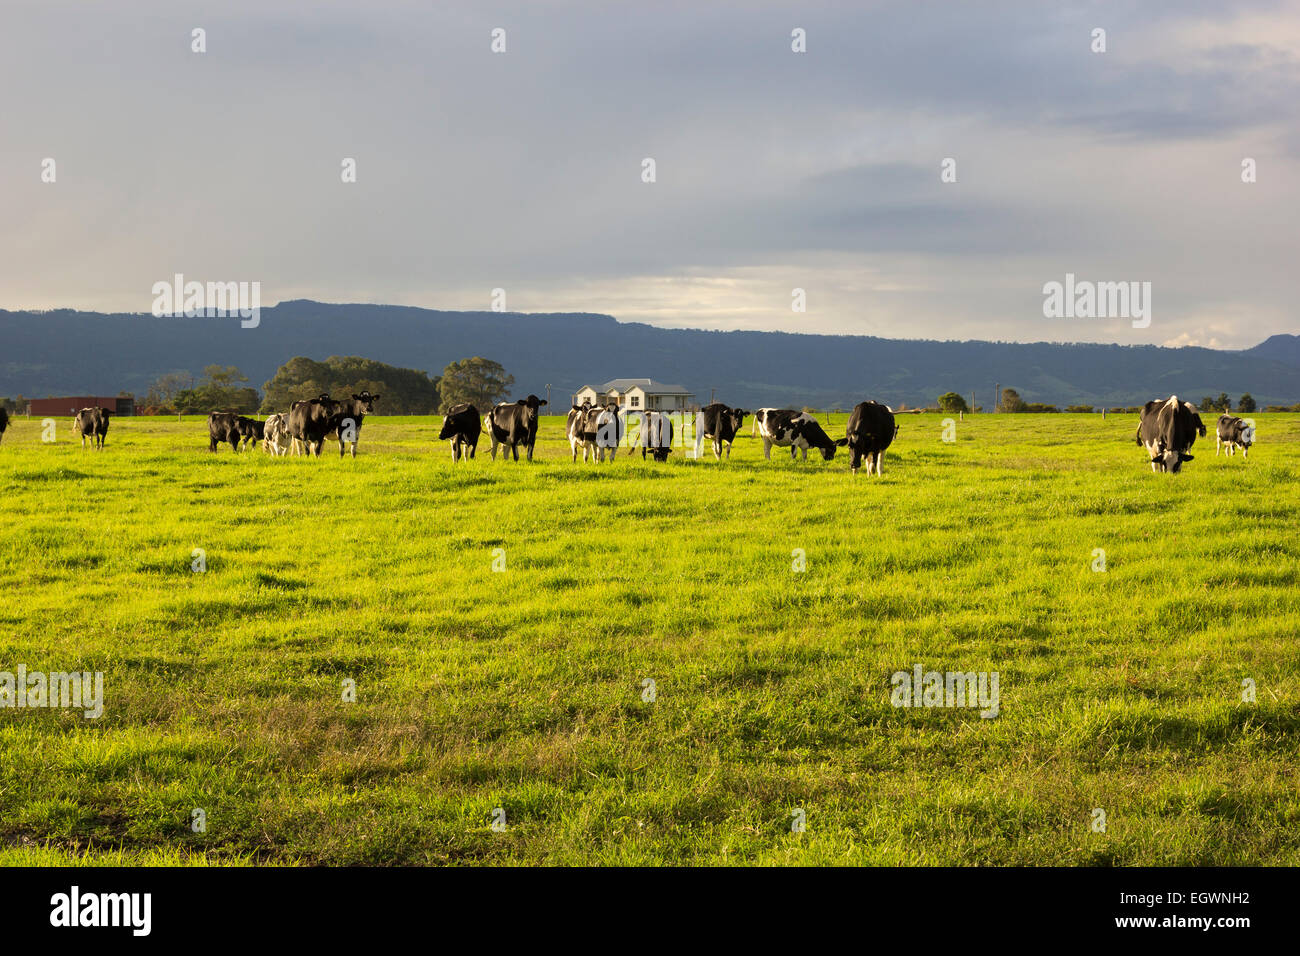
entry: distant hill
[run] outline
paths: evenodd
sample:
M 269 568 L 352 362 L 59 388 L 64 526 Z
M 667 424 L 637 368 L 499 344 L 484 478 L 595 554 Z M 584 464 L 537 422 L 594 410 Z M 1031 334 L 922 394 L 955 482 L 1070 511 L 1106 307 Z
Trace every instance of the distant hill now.
M 178 370 L 198 372 L 207 364 L 238 365 L 259 388 L 291 356 L 357 355 L 437 374 L 454 359 L 480 354 L 501 362 L 515 378 L 517 394 L 542 393 L 550 382 L 553 402 L 560 406 L 583 384 L 599 384 L 617 377 L 646 377 L 688 387 L 705 404 L 713 388 L 718 399 L 746 407 L 775 406 L 849 407 L 868 396 L 893 404 L 923 405 L 951 389 L 991 406 L 995 384 L 1017 389 L 1026 401 L 1058 404 L 1133 405 L 1174 393 L 1197 402 L 1204 395 L 1251 393 L 1261 405 L 1300 402 L 1300 336 L 1278 335 L 1247 351 L 1094 344 L 959 342 L 741 331 L 724 332 L 660 328 L 587 313 L 537 314 L 439 311 L 399 306 L 326 304 L 297 299 L 263 309 L 259 328 L 242 329 L 238 319 L 176 318 L 69 311 L 0 312 L 0 395 L 114 394 L 123 389 L 142 397 L 158 374 Z
M 1242 354 L 1255 356 L 1280 362 L 1300 368 L 1300 335 L 1288 334 L 1277 334 L 1270 337 L 1258 345 L 1246 350 Z

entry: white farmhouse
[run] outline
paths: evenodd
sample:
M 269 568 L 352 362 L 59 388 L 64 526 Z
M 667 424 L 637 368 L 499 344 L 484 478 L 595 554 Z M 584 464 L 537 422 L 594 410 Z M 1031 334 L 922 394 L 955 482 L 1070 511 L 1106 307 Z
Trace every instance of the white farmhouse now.
M 586 385 L 577 391 L 573 397 L 574 403 L 580 405 L 585 401 L 602 405 L 615 402 L 624 409 L 633 411 L 642 410 L 685 411 L 694 405 L 694 395 L 681 386 L 660 383 L 648 378 L 621 378 L 612 380 L 599 387 Z

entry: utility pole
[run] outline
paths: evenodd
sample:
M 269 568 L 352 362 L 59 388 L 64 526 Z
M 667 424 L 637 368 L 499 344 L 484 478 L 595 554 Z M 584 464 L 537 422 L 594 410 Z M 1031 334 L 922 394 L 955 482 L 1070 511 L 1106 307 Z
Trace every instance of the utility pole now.
M 711 395 L 710 404 L 714 404 L 714 398 L 715 388 L 711 386 Z
M 545 387 L 546 387 L 547 399 L 547 406 L 550 410 L 550 396 L 551 384 L 547 383 Z
M 1000 382 L 995 385 L 995 401 L 993 409 L 996 412 L 1000 406 L 1001 392 Z

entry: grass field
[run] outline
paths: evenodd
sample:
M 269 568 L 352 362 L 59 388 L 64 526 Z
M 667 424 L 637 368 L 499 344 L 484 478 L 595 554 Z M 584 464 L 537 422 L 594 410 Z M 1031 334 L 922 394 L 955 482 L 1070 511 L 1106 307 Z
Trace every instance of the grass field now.
M 560 418 L 545 419 L 536 462 L 451 462 L 434 418 L 366 420 L 356 461 L 209 452 L 202 420 L 114 419 L 105 452 L 82 451 L 61 418 L 57 444 L 42 444 L 39 422 L 16 419 L 1 443 L 0 670 L 103 671 L 106 702 L 97 721 L 65 709 L 0 709 L 0 863 L 559 864 L 1300 864 L 1300 485 L 1300 415 L 1257 414 L 1259 441 L 1249 460 L 1215 458 L 1212 434 L 1179 476 L 1154 475 L 1132 439 L 1137 416 L 970 416 L 944 444 L 939 415 L 905 416 L 881 478 L 851 477 L 843 451 L 833 462 L 764 460 L 747 421 L 731 460 L 571 465 Z M 928 670 L 998 671 L 1001 712 L 891 707 L 890 676 L 920 664 Z M 192 572 L 193 549 L 206 552 L 206 573 Z M 193 809 L 205 810 L 206 832 L 193 832 Z M 805 812 L 806 832 L 791 832 L 795 809 Z M 1244 679 L 1255 681 L 1256 702 L 1243 702 Z

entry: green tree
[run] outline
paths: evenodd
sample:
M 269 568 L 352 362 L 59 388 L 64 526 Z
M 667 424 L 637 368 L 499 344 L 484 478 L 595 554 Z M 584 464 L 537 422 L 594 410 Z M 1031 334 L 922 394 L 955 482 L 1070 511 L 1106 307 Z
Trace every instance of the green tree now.
M 962 413 L 969 411 L 968 405 L 964 398 L 958 393 L 950 391 L 938 397 L 937 402 L 940 409 L 945 412 Z
M 472 403 L 481 411 L 485 411 L 509 395 L 514 379 L 498 362 L 476 356 L 451 363 L 444 370 L 440 385 L 441 398 L 440 413 L 445 414 L 451 407 L 464 402 Z
M 1214 409 L 1222 413 L 1230 410 L 1231 406 L 1231 402 L 1229 397 L 1225 392 L 1221 392 L 1219 397 L 1214 401 Z
M 205 367 L 203 379 L 191 388 L 182 389 L 176 392 L 171 403 L 177 412 L 184 414 L 204 414 L 211 411 L 230 411 L 246 414 L 256 413 L 260 403 L 260 397 L 256 389 L 241 385 L 248 380 L 236 366 L 209 365 Z
M 1204 396 L 1199 404 L 1199 411 L 1210 412 L 1215 410 L 1215 400 L 1208 396 Z
M 431 379 L 424 370 L 401 368 L 366 358 L 332 356 L 322 362 L 297 355 L 281 366 L 271 380 L 265 383 L 262 412 L 287 412 L 293 401 L 309 399 L 325 392 L 339 399 L 365 391 L 381 396 L 375 412 L 390 415 L 423 415 L 437 413 L 439 401 L 438 379 Z
M 1027 406 L 1015 389 L 1007 388 L 1002 391 L 1001 399 L 998 408 L 1000 412 L 1023 412 Z
M 1257 411 L 1257 403 L 1249 393 L 1245 393 L 1240 398 L 1238 404 L 1238 412 L 1249 414 Z

